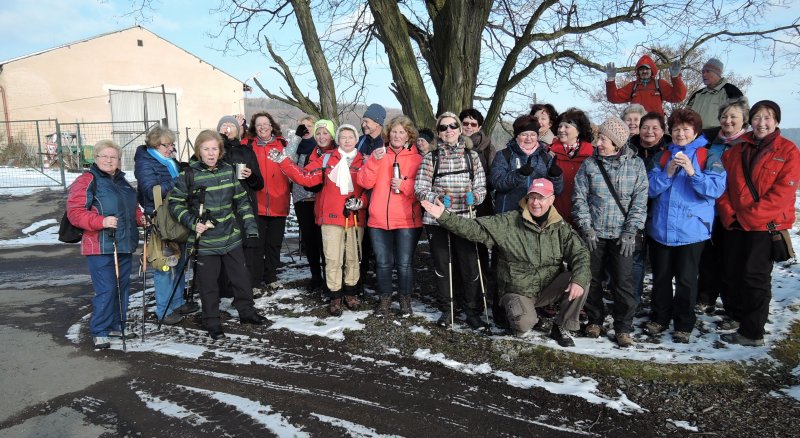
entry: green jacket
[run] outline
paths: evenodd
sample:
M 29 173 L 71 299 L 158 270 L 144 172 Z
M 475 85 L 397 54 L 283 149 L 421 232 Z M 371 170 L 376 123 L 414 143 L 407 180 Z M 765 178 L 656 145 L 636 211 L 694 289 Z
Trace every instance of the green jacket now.
M 212 170 L 200 161 L 193 161 L 188 169 L 180 173 L 173 188 L 168 197 L 169 209 L 173 216 L 183 225 L 193 231 L 198 218 L 199 197 L 193 194 L 190 206 L 188 201 L 189 193 L 185 172 L 189 171 L 194 172 L 194 181 L 191 189 L 193 193 L 200 187 L 206 187 L 204 208 L 209 212 L 211 218 L 215 221 L 214 228 L 209 229 L 201 235 L 198 251 L 198 255 L 221 255 L 229 252 L 242 244 L 242 235 L 234 213 L 235 210 L 243 222 L 246 236 L 258 236 L 257 226 L 245 189 L 235 177 L 233 168 L 229 163 L 221 162 Z M 189 242 L 196 236 L 193 232 Z
M 500 296 L 508 293 L 512 293 L 534 298 L 564 270 L 563 263 L 566 262 L 568 270 L 572 272 L 572 282 L 579 284 L 587 294 L 591 277 L 589 252 L 573 228 L 563 220 L 555 208 L 551 207 L 546 224 L 541 228 L 534 222 L 523 200 L 523 211 L 512 211 L 497 215 L 471 219 L 456 216 L 445 211 L 438 220 L 440 226 L 466 239 L 492 246 L 499 254 L 497 273 L 497 284 Z

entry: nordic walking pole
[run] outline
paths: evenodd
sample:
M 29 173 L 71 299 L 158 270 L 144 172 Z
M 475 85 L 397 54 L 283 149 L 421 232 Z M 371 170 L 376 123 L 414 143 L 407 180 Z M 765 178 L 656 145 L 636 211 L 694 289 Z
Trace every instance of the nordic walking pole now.
M 123 351 L 126 351 L 126 338 L 125 329 L 126 315 L 123 315 L 123 311 L 122 296 L 120 284 L 120 277 L 118 257 L 117 242 L 115 234 L 116 229 L 111 227 L 109 233 L 113 243 L 113 251 L 115 270 L 117 292 L 119 316 L 120 320 L 120 330 L 122 337 L 123 347 Z
M 142 335 L 141 339 L 143 343 L 145 340 L 145 326 L 146 304 L 146 297 L 145 299 L 146 291 L 147 279 L 146 274 L 148 261 L 147 260 L 147 241 L 149 236 L 149 232 L 150 226 L 146 223 L 144 233 L 144 241 L 141 265 L 142 267 L 143 286 L 142 287 L 142 315 L 141 319 L 142 329 Z
M 448 256 L 448 275 L 449 287 L 450 305 L 451 327 L 451 331 L 454 325 L 454 311 L 453 290 L 452 267 L 452 260 L 451 239 L 449 231 L 445 230 L 447 234 Z M 449 195 L 445 194 L 444 199 L 444 203 L 445 208 L 448 208 L 453 204 Z
M 480 255 L 477 242 L 475 242 L 476 261 L 478 269 L 479 277 L 484 308 L 484 312 L 486 327 L 487 332 L 490 328 L 489 318 L 488 315 L 488 311 L 484 281 L 480 259 Z M 468 192 L 466 196 L 467 203 L 469 207 L 469 215 L 471 219 L 475 219 L 474 204 L 474 195 L 472 192 Z
M 349 220 L 350 212 L 345 202 L 344 210 L 343 213 L 345 217 L 345 224 L 343 236 L 343 247 L 342 252 L 343 256 L 342 263 L 342 278 L 340 290 L 344 289 L 346 273 L 347 261 L 347 233 L 349 224 Z

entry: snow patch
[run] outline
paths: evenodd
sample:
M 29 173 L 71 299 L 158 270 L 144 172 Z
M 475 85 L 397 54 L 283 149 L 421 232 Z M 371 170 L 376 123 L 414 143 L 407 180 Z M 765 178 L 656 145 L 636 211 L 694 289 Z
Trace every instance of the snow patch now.
M 387 435 L 378 433 L 373 429 L 363 425 L 340 419 L 312 412 L 311 415 L 321 421 L 344 429 L 348 436 L 356 438 L 399 438 L 399 435 Z
M 698 427 L 694 426 L 692 426 L 690 422 L 686 421 L 681 421 L 677 420 L 667 419 L 666 421 L 671 423 L 677 427 L 683 429 L 694 432 L 698 432 L 699 431 Z
M 142 391 L 136 391 L 136 393 L 149 409 L 159 412 L 167 416 L 179 419 L 184 420 L 196 426 L 210 421 L 199 414 L 193 412 L 185 407 Z

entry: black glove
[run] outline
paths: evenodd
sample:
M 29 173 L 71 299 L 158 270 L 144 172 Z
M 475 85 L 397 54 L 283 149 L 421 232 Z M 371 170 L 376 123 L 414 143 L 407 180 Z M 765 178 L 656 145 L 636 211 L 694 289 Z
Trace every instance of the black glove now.
M 296 129 L 295 131 L 295 135 L 302 137 L 309 133 L 308 129 L 304 124 L 300 124 Z
M 529 155 L 527 160 L 525 164 L 518 169 L 518 170 L 520 174 L 526 177 L 530 176 L 533 172 L 533 169 L 531 163 L 534 154 L 530 154 L 532 155 Z
M 185 162 L 179 161 L 178 163 L 181 171 L 185 170 L 190 167 L 190 163 L 189 162 Z
M 563 172 L 563 170 L 559 167 L 557 163 L 557 160 L 554 156 L 550 166 L 548 170 L 548 176 L 552 178 L 556 178 L 561 176 Z
M 257 235 L 248 235 L 245 239 L 244 243 L 244 247 L 247 248 L 253 248 L 258 247 L 259 243 L 259 239 Z

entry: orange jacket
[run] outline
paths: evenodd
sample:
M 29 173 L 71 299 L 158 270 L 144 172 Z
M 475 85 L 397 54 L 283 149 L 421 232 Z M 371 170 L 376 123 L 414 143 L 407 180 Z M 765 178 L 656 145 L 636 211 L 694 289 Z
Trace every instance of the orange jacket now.
M 263 146 L 257 146 L 257 138 L 247 137 L 242 140 L 242 144 L 246 145 L 254 151 L 264 182 L 264 187 L 255 194 L 257 205 L 254 209 L 259 216 L 288 217 L 291 190 L 288 178 L 282 173 L 278 164 L 268 158 L 269 152 L 273 149 L 284 150 L 287 143 L 283 137 L 276 137 L 270 142 Z
M 647 55 L 643 55 L 637 63 L 637 69 L 643 65 L 649 66 L 652 72 L 652 79 L 648 81 L 646 85 L 637 80 L 630 82 L 621 88 L 617 88 L 616 81 L 606 81 L 606 91 L 608 102 L 619 104 L 628 102 L 641 104 L 649 112 L 654 112 L 664 115 L 663 101 L 678 103 L 685 99 L 687 91 L 686 87 L 680 75 L 671 78 L 672 84 L 662 79 L 657 79 L 658 68 L 652 59 Z
M 381 160 L 377 160 L 373 154 L 367 159 L 365 164 L 358 173 L 358 184 L 367 189 L 372 189 L 369 210 L 368 226 L 386 230 L 422 227 L 422 217 L 421 206 L 415 195 L 414 188 L 415 180 L 422 158 L 415 145 L 410 147 L 401 149 L 399 153 L 395 152 L 391 147 L 387 147 L 387 153 Z M 391 180 L 393 176 L 393 167 L 395 162 L 400 164 L 400 174 L 403 181 L 400 187 L 400 193 L 395 193 L 391 188 Z

